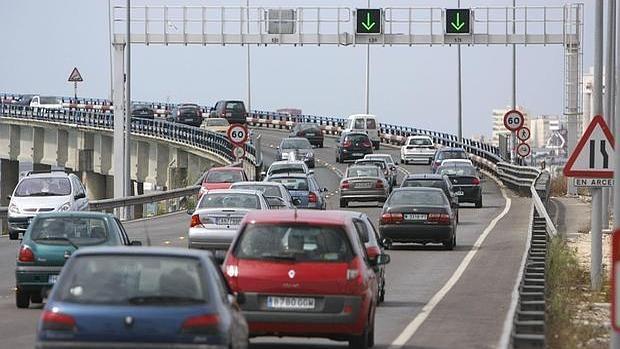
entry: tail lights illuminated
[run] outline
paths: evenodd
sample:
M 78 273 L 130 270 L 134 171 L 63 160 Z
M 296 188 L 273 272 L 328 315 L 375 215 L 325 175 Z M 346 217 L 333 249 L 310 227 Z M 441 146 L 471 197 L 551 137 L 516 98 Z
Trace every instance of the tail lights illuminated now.
M 211 333 L 216 332 L 219 324 L 219 317 L 214 314 L 206 314 L 202 315 L 189 317 L 183 322 L 182 327 L 183 332 L 188 333 Z
M 477 185 L 481 184 L 480 183 L 480 180 L 479 179 L 474 177 L 472 181 L 472 184 Z
M 348 148 L 352 146 L 352 143 L 350 139 L 345 139 L 345 141 L 343 143 L 343 147 Z
M 384 188 L 384 185 L 382 180 L 377 180 L 375 184 L 375 188 L 380 189 Z
M 402 213 L 384 213 L 381 218 L 381 224 L 398 224 L 403 222 L 404 218 Z
M 362 142 L 362 146 L 367 147 L 365 148 L 369 148 L 372 147 L 372 143 L 367 139 Z
M 18 261 L 23 262 L 34 262 L 34 254 L 30 247 L 26 245 L 22 245 L 19 251 L 18 257 Z
M 310 192 L 308 198 L 309 198 L 309 202 L 312 203 L 317 203 L 318 201 L 318 197 L 314 192 Z
M 41 318 L 42 330 L 65 331 L 71 331 L 75 330 L 76 325 L 75 320 L 72 316 L 55 311 L 53 310 L 46 310 L 42 313 Z
M 427 221 L 429 222 L 433 222 L 441 224 L 450 224 L 450 217 L 448 214 L 442 213 L 430 213 L 428 216 Z
M 350 184 L 348 180 L 346 180 L 342 182 L 340 186 L 341 189 L 348 189 L 350 188 Z
M 203 225 L 198 214 L 195 214 L 191 216 L 191 221 L 190 226 L 191 228 L 196 227 L 202 227 Z

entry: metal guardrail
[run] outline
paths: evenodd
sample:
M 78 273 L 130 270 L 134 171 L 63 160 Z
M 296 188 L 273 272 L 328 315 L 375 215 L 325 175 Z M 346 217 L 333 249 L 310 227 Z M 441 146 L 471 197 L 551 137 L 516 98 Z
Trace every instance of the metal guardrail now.
M 177 199 L 190 196 L 195 195 L 199 192 L 200 186 L 196 185 L 157 193 L 149 193 L 141 195 L 119 198 L 108 199 L 92 201 L 89 204 L 89 211 L 107 211 L 118 208 L 127 207 L 162 201 L 166 200 Z

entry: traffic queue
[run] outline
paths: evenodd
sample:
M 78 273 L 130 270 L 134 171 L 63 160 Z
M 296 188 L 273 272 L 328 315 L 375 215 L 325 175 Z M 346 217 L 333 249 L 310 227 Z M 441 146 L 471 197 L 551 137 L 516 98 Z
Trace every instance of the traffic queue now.
M 430 165 L 429 173 L 407 175 L 398 183 L 399 167 L 389 154 L 373 153 L 378 146 L 366 133 L 353 131 L 343 133 L 337 141 L 336 158 L 338 162 L 350 161 L 339 184 L 339 210 L 327 210 L 327 188 L 322 186 L 314 171 L 318 165 L 313 146 L 322 147 L 323 143 L 313 145 L 303 136 L 316 137 L 310 127 L 286 137 L 277 148 L 276 160 L 262 175 L 262 181 L 250 181 L 241 167 L 216 167 L 204 172 L 196 205 L 189 210 L 188 249 L 140 247 L 141 243 L 130 239 L 121 222 L 111 214 L 72 211 L 44 213 L 31 218 L 23 236 L 16 267 L 16 304 L 20 309 L 48 298 L 37 327 L 37 348 L 89 347 L 96 342 L 103 342 L 110 347 L 151 347 L 156 343 L 162 347 L 197 348 L 247 348 L 250 338 L 264 336 L 319 337 L 348 342 L 350 348 L 369 348 L 375 344 L 375 310 L 386 298 L 386 267 L 391 257 L 384 252 L 402 243 L 441 244 L 449 251 L 457 245 L 458 208 L 463 201 L 482 207 L 481 176 L 462 149 L 448 148 L 439 149 L 425 138 L 409 138 L 401 151 L 401 164 L 422 159 Z M 346 207 L 358 202 L 376 202 L 381 209 L 379 222 L 373 222 L 367 214 Z

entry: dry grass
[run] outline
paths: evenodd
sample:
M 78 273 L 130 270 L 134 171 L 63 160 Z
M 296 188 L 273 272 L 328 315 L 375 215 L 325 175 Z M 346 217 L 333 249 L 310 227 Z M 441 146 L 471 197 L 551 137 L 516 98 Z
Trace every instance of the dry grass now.
M 550 195 L 553 196 L 557 197 L 566 195 L 567 191 L 567 181 L 565 177 L 563 176 L 559 176 L 551 179 L 550 188 Z
M 609 302 L 610 292 L 608 281 L 603 283 L 604 287 L 601 292 L 590 291 L 590 285 L 589 272 L 578 261 L 576 249 L 569 248 L 563 240 L 556 238 L 550 244 L 548 257 L 549 261 L 547 275 L 547 344 L 549 348 L 601 348 L 605 346 L 593 341 L 597 338 L 605 337 L 607 330 L 598 324 L 584 320 L 584 313 L 590 311 L 593 303 Z

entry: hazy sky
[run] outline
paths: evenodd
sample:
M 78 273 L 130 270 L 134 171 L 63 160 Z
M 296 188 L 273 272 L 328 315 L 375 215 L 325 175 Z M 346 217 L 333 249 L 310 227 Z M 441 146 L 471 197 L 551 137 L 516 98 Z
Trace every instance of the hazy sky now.
M 65 81 L 74 66 L 78 67 L 85 81 L 79 85 L 78 95 L 93 97 L 108 97 L 110 84 L 107 0 L 66 0 L 62 1 L 0 0 L 2 51 L 0 55 L 0 92 L 35 93 L 69 96 L 73 94 L 73 85 Z M 299 107 L 307 114 L 343 116 L 364 111 L 365 47 L 252 47 L 252 108 L 260 110 L 273 110 L 284 107 Z M 451 132 L 456 132 L 456 48 L 436 46 L 398 47 L 372 47 L 370 110 L 385 122 Z M 134 45 L 132 49 L 132 98 L 138 100 L 164 100 L 210 104 L 219 99 L 246 99 L 246 48 L 231 46 L 168 46 L 152 46 Z M 464 132 L 466 136 L 491 133 L 491 110 L 508 105 L 511 99 L 511 48 L 502 46 L 490 47 L 463 47 L 463 106 Z M 561 114 L 563 109 L 563 50 L 561 46 L 530 46 L 518 48 L 518 80 L 517 101 L 533 114 Z M 315 0 L 273 1 L 251 0 L 251 6 L 329 6 L 366 7 L 366 0 L 342 1 Z M 593 1 L 586 1 L 584 71 L 592 64 L 592 41 Z M 373 1 L 372 6 L 456 7 L 457 1 Z M 153 4 L 220 5 L 235 6 L 246 1 L 154 1 L 134 0 L 135 5 Z M 510 5 L 512 1 L 463 1 L 461 7 Z M 563 5 L 566 1 L 532 1 L 518 0 L 517 5 Z M 124 0 L 112 4 L 124 5 Z

